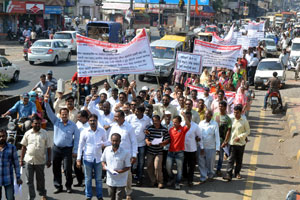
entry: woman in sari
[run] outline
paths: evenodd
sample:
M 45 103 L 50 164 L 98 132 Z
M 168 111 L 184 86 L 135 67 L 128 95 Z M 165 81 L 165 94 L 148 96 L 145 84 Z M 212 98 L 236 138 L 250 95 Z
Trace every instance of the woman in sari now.
M 243 107 L 242 114 L 244 114 L 246 110 L 247 106 L 247 98 L 245 92 L 245 88 L 246 87 L 242 86 L 238 88 L 234 101 L 234 106 L 239 105 L 237 104 L 241 104 Z
M 208 83 L 209 77 L 210 75 L 207 69 L 204 69 L 204 70 L 200 78 L 200 84 L 203 85 L 207 85 Z

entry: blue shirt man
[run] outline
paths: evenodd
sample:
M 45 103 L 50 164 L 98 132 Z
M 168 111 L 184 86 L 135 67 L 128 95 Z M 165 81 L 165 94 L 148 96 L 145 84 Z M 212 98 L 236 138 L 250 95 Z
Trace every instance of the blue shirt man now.
M 46 110 L 48 117 L 51 121 L 54 127 L 54 137 L 53 142 L 54 140 L 53 153 L 53 165 L 54 185 L 56 189 L 54 191 L 55 194 L 62 192 L 63 187 L 62 184 L 62 179 L 61 168 L 63 160 L 64 162 L 64 173 L 66 177 L 66 183 L 67 193 L 72 193 L 71 187 L 73 183 L 72 170 L 72 157 L 76 157 L 78 146 L 80 133 L 75 123 L 68 119 L 69 115 L 69 110 L 66 108 L 61 108 L 59 112 L 60 118 L 56 117 L 51 108 L 48 102 L 45 103 Z
M 11 108 L 4 114 L 1 116 L 6 117 L 4 116 L 9 115 L 17 112 L 19 114 L 19 118 L 26 117 L 31 117 L 35 114 L 37 113 L 37 109 L 35 103 L 29 101 L 29 97 L 28 93 L 24 93 L 22 96 L 21 100 L 19 101 Z

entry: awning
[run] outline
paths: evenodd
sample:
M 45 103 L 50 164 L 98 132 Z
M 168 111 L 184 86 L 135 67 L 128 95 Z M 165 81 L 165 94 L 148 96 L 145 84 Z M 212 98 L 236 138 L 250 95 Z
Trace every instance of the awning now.
M 203 6 L 203 10 L 201 11 L 208 13 L 215 13 L 215 12 L 212 6 Z
M 118 10 L 128 10 L 130 8 L 130 4 L 120 3 L 103 3 L 102 9 Z

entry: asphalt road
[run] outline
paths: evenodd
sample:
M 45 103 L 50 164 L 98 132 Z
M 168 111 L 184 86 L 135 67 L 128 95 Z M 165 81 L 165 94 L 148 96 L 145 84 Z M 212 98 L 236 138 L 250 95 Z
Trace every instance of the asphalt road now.
M 241 174 L 243 178 L 240 180 L 233 179 L 233 181 L 228 183 L 219 177 L 212 182 L 208 182 L 199 186 L 199 173 L 196 169 L 196 177 L 194 180 L 194 186 L 190 188 L 183 184 L 182 190 L 177 191 L 172 188 L 159 189 L 155 188 L 151 188 L 146 185 L 149 181 L 145 181 L 145 186 L 141 187 L 134 187 L 133 198 L 139 200 L 152 199 L 162 200 L 166 199 L 171 200 L 190 200 L 204 198 L 210 200 L 222 199 L 229 200 L 266 200 L 270 199 L 275 200 L 280 200 L 284 199 L 289 190 L 295 189 L 299 189 L 300 178 L 298 174 L 298 168 L 294 159 L 286 152 L 288 149 L 285 145 L 285 141 L 290 137 L 285 127 L 286 123 L 284 120 L 284 113 L 271 114 L 270 110 L 263 112 L 259 109 L 261 108 L 265 91 L 256 91 L 256 98 L 253 103 L 249 118 L 251 129 L 251 134 L 245 150 L 243 166 Z M 46 174 L 46 187 L 48 191 L 49 199 L 55 199 L 59 200 L 66 199 L 85 199 L 83 188 L 74 188 L 74 194 L 68 194 L 65 192 L 58 194 L 52 194 L 54 190 L 52 168 L 45 170 Z M 157 88 L 155 80 L 149 82 L 138 82 L 139 88 L 145 85 Z M 28 190 L 25 182 L 23 188 L 23 197 L 17 197 L 17 200 L 25 200 Z M 107 189 L 104 183 L 103 188 L 104 199 L 108 199 Z M 291 84 L 284 92 L 287 94 L 293 87 Z M 226 160 L 223 165 L 223 173 L 226 168 Z M 49 130 L 49 134 L 52 136 L 53 132 Z M 288 145 L 298 145 L 289 142 Z M 26 180 L 24 176 L 23 174 L 23 180 Z M 74 179 L 75 184 L 78 182 Z
M 39 78 L 41 74 L 46 74 L 48 70 L 52 70 L 53 72 L 53 78 L 54 76 L 57 80 L 60 78 L 67 80 L 71 79 L 73 75 L 76 71 L 77 64 L 76 61 L 76 55 L 73 55 L 71 59 L 73 59 L 68 63 L 64 62 L 60 62 L 57 66 L 53 66 L 49 63 L 39 63 L 32 65 L 30 65 L 28 61 L 21 60 L 13 61 L 13 63 L 20 67 L 20 77 L 18 82 L 16 83 L 7 83 L 7 88 L 5 88 L 0 91 L 0 94 L 11 95 L 19 95 L 25 92 L 29 92 L 35 85 L 40 79 L 41 78 Z

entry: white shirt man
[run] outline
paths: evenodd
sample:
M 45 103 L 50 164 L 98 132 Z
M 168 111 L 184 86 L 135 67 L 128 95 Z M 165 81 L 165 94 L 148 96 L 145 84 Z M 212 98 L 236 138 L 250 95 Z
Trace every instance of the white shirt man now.
M 189 152 L 193 152 L 197 151 L 197 145 L 198 147 L 197 142 L 195 138 L 197 137 L 201 140 L 198 143 L 199 144 L 201 149 L 205 148 L 203 146 L 202 135 L 200 129 L 200 127 L 195 122 L 191 121 L 191 126 L 187 133 L 186 132 L 185 141 L 185 150 L 183 151 Z
M 98 126 L 96 131 L 94 131 L 90 128 L 84 129 L 80 134 L 79 146 L 78 149 L 77 160 L 80 160 L 83 152 L 83 159 L 89 162 L 94 162 L 95 159 L 96 163 L 102 162 L 101 161 L 102 151 L 102 147 L 108 145 L 106 134 L 106 132 L 103 128 L 99 127 Z
M 105 88 L 102 88 L 99 93 L 99 95 L 103 93 L 107 94 L 107 98 L 110 98 L 111 96 L 111 90 L 112 90 L 110 87 L 107 91 Z
M 126 117 L 126 121 L 133 127 L 134 131 L 135 134 L 137 139 L 137 143 L 138 147 L 142 147 L 146 145 L 145 140 L 145 135 L 144 130 L 150 125 L 151 125 L 152 120 L 147 116 L 145 115 L 140 119 L 134 114 L 132 114 Z
M 124 149 L 130 152 L 132 157 L 136 157 L 137 153 L 137 140 L 133 128 L 128 122 L 124 121 L 124 123 L 120 126 L 118 123 L 114 122 L 111 127 L 109 135 L 109 139 L 113 133 L 119 133 L 121 136 L 121 141 L 120 146 Z
M 253 57 L 248 65 L 250 67 L 257 67 L 259 63 L 259 59 L 257 57 Z
M 214 149 L 217 151 L 221 150 L 220 149 L 220 145 L 219 130 L 218 123 L 213 120 L 210 120 L 210 122 L 206 122 L 206 120 L 204 120 L 199 123 L 200 130 L 202 135 L 202 140 L 204 149 Z

